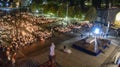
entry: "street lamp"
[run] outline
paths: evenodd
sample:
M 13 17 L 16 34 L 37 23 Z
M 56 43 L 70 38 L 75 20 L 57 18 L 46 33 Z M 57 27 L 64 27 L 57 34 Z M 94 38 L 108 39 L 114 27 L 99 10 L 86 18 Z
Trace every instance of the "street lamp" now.
M 66 15 L 65 20 L 67 23 L 68 25 L 68 7 L 69 3 L 67 3 L 66 7 L 67 7 L 66 11 Z
M 66 14 L 66 18 L 68 16 L 68 2 L 66 6 L 67 7 Z M 66 20 L 67 20 L 68 19 L 66 19 Z
M 34 11 L 37 13 L 40 11 L 38 10 Z
M 9 5 L 8 1 L 6 4 L 6 7 L 10 6 Z

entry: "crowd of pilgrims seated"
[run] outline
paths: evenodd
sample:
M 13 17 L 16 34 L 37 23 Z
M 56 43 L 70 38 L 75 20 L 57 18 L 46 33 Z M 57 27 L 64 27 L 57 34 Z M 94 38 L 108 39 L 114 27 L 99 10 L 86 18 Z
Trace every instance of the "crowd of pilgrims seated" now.
M 1 61 L 5 60 L 2 58 L 4 57 L 6 62 L 6 60 L 10 61 L 8 60 L 14 61 L 13 58 L 14 55 L 16 55 L 16 53 L 18 50 L 19 49 L 22 47 L 28 46 L 33 44 L 31 43 L 33 43 L 38 40 L 43 40 L 44 38 L 44 40 L 50 37 L 51 37 L 52 34 L 51 31 L 43 29 L 43 28 L 38 25 L 40 24 L 44 24 L 51 23 L 57 21 L 54 19 L 50 19 L 40 16 L 41 17 L 37 17 L 27 14 L 29 13 L 23 12 L 19 13 L 9 15 L 1 16 L 0 19 L 0 36 L 1 34 L 0 39 L 0 61 Z
M 7 58 L 7 60 L 11 60 L 11 61 L 15 62 L 14 58 L 15 58 L 16 53 L 18 50 L 19 49 L 22 47 L 32 45 L 32 43 L 33 43 L 39 39 L 40 40 L 44 40 L 52 36 L 52 31 L 50 30 L 46 30 L 39 26 L 42 24 L 44 24 L 56 22 L 56 19 L 53 19 L 47 18 L 43 16 L 38 16 L 40 17 L 33 16 L 28 13 L 24 12 L 19 12 L 21 13 L 15 13 L 8 15 L 0 16 L 0 36 L 1 34 L 0 39 L 0 54 L 1 52 L 0 56 L 1 54 L 0 60 L 2 60 L 2 57 Z M 71 24 L 69 25 L 68 26 L 63 28 L 61 27 L 55 27 L 54 30 L 58 30 L 60 32 L 67 32 L 71 30 L 72 28 L 76 27 L 76 25 Z M 77 26 L 78 28 L 79 26 L 79 25 Z
M 84 23 L 80 23 L 76 24 L 73 23 L 69 24 L 66 26 L 61 25 L 54 27 L 54 31 L 55 30 L 59 32 L 64 33 L 69 32 L 75 29 L 82 29 L 83 30 L 87 28 L 87 29 L 91 27 L 90 24 Z

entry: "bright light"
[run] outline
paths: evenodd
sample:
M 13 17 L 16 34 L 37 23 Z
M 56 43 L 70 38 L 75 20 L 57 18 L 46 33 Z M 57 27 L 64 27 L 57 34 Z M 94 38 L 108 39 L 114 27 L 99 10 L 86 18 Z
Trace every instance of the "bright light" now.
M 30 5 L 32 2 L 32 0 L 30 0 Z
M 6 3 L 6 6 L 9 6 L 9 3 Z
M 68 18 L 68 17 L 66 16 L 65 18 L 67 22 Z
M 34 11 L 37 13 L 40 11 L 38 10 Z
M 50 15 L 55 15 L 52 13 L 47 13 Z
M 95 34 L 99 34 L 100 33 L 100 29 L 98 28 L 97 27 L 94 31 Z

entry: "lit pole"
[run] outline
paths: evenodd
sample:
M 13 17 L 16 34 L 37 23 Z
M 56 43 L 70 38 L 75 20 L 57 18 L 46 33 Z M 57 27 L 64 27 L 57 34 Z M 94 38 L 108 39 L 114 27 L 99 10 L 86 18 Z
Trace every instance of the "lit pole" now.
M 66 11 L 66 15 L 65 19 L 68 24 L 68 2 L 66 6 L 67 7 Z
M 106 38 L 109 30 L 110 24 L 109 20 L 108 23 L 105 36 Z

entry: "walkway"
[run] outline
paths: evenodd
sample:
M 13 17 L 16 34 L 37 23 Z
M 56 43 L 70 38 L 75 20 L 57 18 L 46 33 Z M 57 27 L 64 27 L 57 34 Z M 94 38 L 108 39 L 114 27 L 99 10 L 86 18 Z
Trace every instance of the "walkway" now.
M 112 42 L 111 41 L 112 44 L 117 46 L 111 54 L 105 61 L 101 66 L 102 67 L 118 67 L 118 65 L 113 63 L 113 58 L 116 53 L 120 52 L 120 37 L 117 37 L 109 36 L 109 38 Z
M 105 49 L 105 54 L 101 53 L 101 54 L 97 56 L 93 56 L 77 50 L 73 48 L 70 47 L 72 43 L 73 43 L 81 39 L 80 37 L 74 37 L 76 38 L 72 38 L 68 40 L 62 42 L 58 45 L 56 45 L 56 61 L 60 66 L 61 67 L 101 67 L 102 64 L 105 63 L 105 62 L 109 57 L 113 52 L 114 54 L 113 50 L 114 51 L 116 47 L 116 45 L 110 45 L 110 47 Z M 24 58 L 18 61 L 17 62 L 17 67 L 37 67 L 41 64 L 46 63 L 44 62 L 48 61 L 49 49 L 49 47 L 43 50 L 44 51 L 39 51 L 37 55 L 36 56 L 32 56 Z M 62 46 L 65 45 L 70 46 L 68 47 L 72 50 L 72 54 L 67 54 L 61 51 L 60 49 L 64 47 Z
M 114 55 L 118 52 L 120 52 L 120 47 L 116 47 L 109 57 L 107 58 L 101 66 L 102 67 L 118 67 L 118 65 L 113 63 L 113 59 Z

